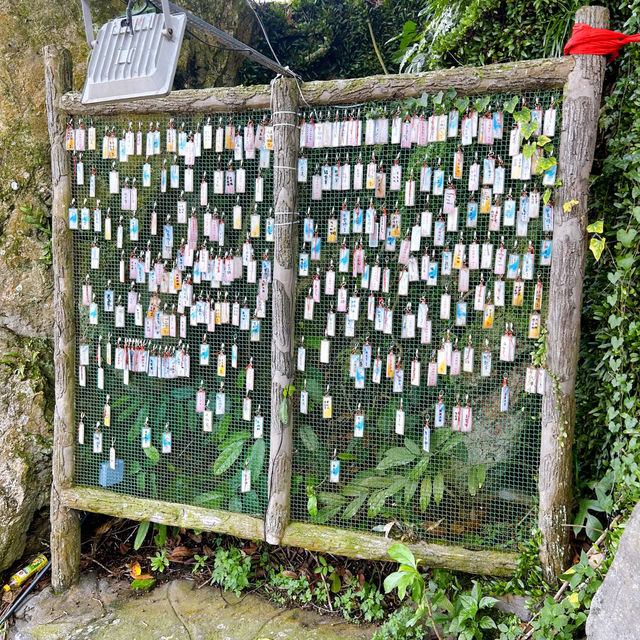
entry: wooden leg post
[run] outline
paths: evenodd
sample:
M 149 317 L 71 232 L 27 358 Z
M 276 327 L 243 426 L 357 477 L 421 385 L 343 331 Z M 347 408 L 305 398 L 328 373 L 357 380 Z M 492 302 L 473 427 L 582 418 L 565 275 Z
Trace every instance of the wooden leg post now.
M 44 48 L 47 117 L 51 148 L 51 162 L 53 193 L 52 216 L 52 242 L 54 285 L 54 335 L 55 391 L 56 400 L 54 421 L 53 480 L 50 509 L 51 516 L 51 542 L 52 584 L 55 592 L 67 589 L 77 580 L 79 572 L 80 550 L 80 527 L 78 513 L 64 505 L 61 498 L 61 492 L 71 486 L 73 477 L 75 360 L 74 304 L 73 295 L 73 258 L 72 239 L 67 220 L 70 197 L 70 166 L 65 144 L 65 113 L 59 109 L 60 96 L 72 89 L 72 61 L 70 52 L 60 46 L 50 45 Z
M 298 88 L 293 78 L 276 78 L 272 84 L 272 101 L 274 132 L 274 214 L 275 219 L 272 308 L 272 369 L 269 486 L 269 500 L 265 520 L 265 540 L 271 544 L 280 544 L 289 519 L 293 440 L 293 418 L 291 410 L 281 411 L 281 405 L 290 406 L 290 400 L 285 395 L 285 390 L 293 383 L 294 369 L 293 347 L 295 291 L 295 258 L 297 254 L 297 154 L 299 141 L 297 107 Z
M 562 128 L 558 160 L 561 185 L 556 191 L 554 205 L 554 228 L 547 322 L 547 384 L 542 406 L 542 426 L 539 477 L 540 504 L 539 511 L 539 526 L 542 536 L 540 556 L 546 579 L 553 583 L 567 565 L 571 506 L 572 448 L 575 414 L 575 382 L 578 356 L 583 282 L 587 245 L 587 207 L 588 181 L 594 156 L 605 64 L 604 56 L 578 55 L 566 82 L 562 112 Z M 575 21 L 599 28 L 609 27 L 609 12 L 605 7 L 589 6 L 577 10 Z M 578 202 L 567 211 L 562 206 L 572 201 Z

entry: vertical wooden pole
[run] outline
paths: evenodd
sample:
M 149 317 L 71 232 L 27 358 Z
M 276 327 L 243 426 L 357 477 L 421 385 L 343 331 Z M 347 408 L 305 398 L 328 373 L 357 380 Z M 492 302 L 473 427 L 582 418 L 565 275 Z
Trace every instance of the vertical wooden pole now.
M 54 591 L 62 591 L 71 586 L 78 578 L 80 555 L 80 526 L 77 512 L 66 507 L 61 500 L 61 491 L 72 486 L 74 465 L 74 402 L 75 380 L 75 343 L 73 281 L 73 256 L 72 237 L 67 218 L 70 199 L 70 165 L 65 143 L 65 113 L 59 109 L 60 96 L 72 89 L 72 59 L 69 51 L 57 45 L 48 45 L 43 50 L 45 71 L 47 120 L 50 139 L 53 202 L 52 207 L 52 241 L 54 288 L 54 320 L 55 404 L 53 457 L 53 478 L 50 509 L 51 529 L 52 579 Z
M 269 498 L 265 521 L 265 540 L 271 544 L 280 544 L 289 519 L 293 440 L 293 419 L 289 400 L 283 392 L 293 383 L 294 369 L 294 356 L 295 266 L 297 251 L 297 158 L 299 141 L 297 108 L 298 89 L 294 78 L 276 78 L 272 83 L 272 104 L 274 131 L 274 215 L 275 221 L 272 302 L 272 365 L 269 489 Z
M 542 535 L 540 557 L 546 579 L 552 584 L 567 566 L 570 516 L 571 508 L 572 447 L 575 416 L 575 382 L 578 356 L 583 283 L 587 245 L 587 209 L 588 181 L 594 156 L 605 64 L 604 56 L 576 55 L 574 68 L 569 75 L 564 92 L 558 175 L 562 182 L 554 197 L 554 228 L 547 322 L 547 385 L 542 404 L 542 426 L 539 477 L 540 503 L 538 525 Z M 606 29 L 609 24 L 609 9 L 597 6 L 586 6 L 576 11 L 575 22 Z M 578 202 L 565 212 L 563 205 L 572 201 Z

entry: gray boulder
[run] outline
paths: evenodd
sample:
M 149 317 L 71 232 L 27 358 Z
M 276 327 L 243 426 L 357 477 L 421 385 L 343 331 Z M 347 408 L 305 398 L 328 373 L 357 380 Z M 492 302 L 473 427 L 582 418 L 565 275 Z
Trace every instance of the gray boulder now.
M 28 538 L 27 533 L 35 514 L 48 503 L 51 479 L 51 467 L 52 407 L 46 396 L 51 397 L 50 391 L 52 378 L 50 344 L 48 340 L 21 338 L 4 329 L 0 330 L 0 370 L 0 571 L 9 567 L 22 556 Z
M 640 502 L 634 509 L 621 538 L 618 550 L 604 581 L 594 596 L 586 626 L 588 640 L 640 640 L 640 623 L 637 616 L 640 611 Z

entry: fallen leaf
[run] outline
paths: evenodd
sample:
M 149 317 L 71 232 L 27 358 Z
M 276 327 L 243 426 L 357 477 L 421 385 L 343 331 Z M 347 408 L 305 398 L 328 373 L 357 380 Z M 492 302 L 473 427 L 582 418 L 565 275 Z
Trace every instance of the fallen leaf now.
M 119 548 L 121 555 L 127 555 L 130 550 L 130 547 L 127 545 L 123 543 L 120 543 Z
M 141 577 L 135 580 L 131 584 L 131 588 L 136 591 L 146 591 L 150 589 L 154 585 L 156 581 L 153 577 L 145 577 L 141 576 Z
M 130 572 L 131 577 L 135 579 L 139 577 L 141 573 L 141 567 L 139 563 L 140 562 L 135 561 L 128 565 L 128 568 Z
M 193 554 L 192 550 L 184 546 L 177 546 L 168 553 L 167 554 L 167 558 L 171 561 L 180 561 L 186 558 L 190 558 Z
M 297 573 L 294 572 L 289 570 L 284 570 L 280 573 L 284 576 L 287 577 L 294 579 L 297 579 L 298 577 Z

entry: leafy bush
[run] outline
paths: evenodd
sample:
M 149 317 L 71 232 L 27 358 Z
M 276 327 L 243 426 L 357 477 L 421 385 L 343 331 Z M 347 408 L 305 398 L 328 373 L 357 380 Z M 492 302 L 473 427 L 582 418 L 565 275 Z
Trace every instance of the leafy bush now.
M 239 549 L 234 546 L 227 550 L 219 548 L 215 555 L 214 566 L 211 582 L 219 585 L 226 590 L 232 591 L 238 597 L 243 590 L 247 588 L 253 575 L 250 556 L 244 556 Z
M 414 616 L 415 612 L 409 605 L 403 605 L 390 614 L 387 619 L 375 633 L 372 640 L 422 640 L 428 637 L 429 629 L 419 621 L 410 627 L 409 623 Z

